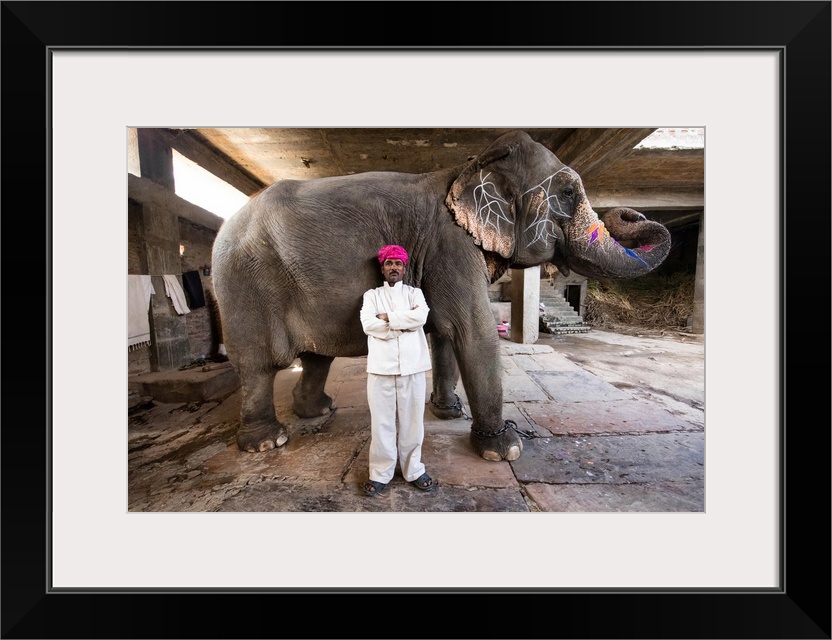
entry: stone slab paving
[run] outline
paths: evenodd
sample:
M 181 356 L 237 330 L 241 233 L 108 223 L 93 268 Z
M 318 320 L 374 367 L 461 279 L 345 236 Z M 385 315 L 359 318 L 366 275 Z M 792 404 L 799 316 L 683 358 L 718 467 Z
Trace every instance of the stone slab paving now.
M 443 420 L 436 417 L 426 408 L 424 419 L 426 434 L 443 433 L 468 434 L 471 428 L 471 422 L 470 418 L 462 418 Z M 465 404 L 462 409 L 467 413 L 469 409 Z
M 289 431 L 289 441 L 281 449 L 253 454 L 238 451 L 235 438 L 242 395 L 239 389 L 210 402 L 156 403 L 131 410 L 128 420 L 129 511 L 248 511 L 463 512 L 558 511 L 562 512 L 671 511 L 698 512 L 704 510 L 704 430 L 682 410 L 676 412 L 613 385 L 557 353 L 548 345 L 519 345 L 501 339 L 500 348 L 504 385 L 503 418 L 515 421 L 519 429 L 533 431 L 537 437 L 523 440 L 524 451 L 519 461 L 488 462 L 476 455 L 470 443 L 470 409 L 463 384 L 456 386 L 466 416 L 453 420 L 439 420 L 425 409 L 426 438 L 422 457 L 430 474 L 440 483 L 436 492 L 425 494 L 406 484 L 398 472 L 384 494 L 368 498 L 360 489 L 367 476 L 370 431 L 364 358 L 335 358 L 325 390 L 336 399 L 336 412 L 307 420 L 296 417 L 292 410 L 292 390 L 301 372 L 290 369 L 279 372 L 275 384 L 275 410 Z M 432 385 L 429 371 L 426 402 Z
M 532 510 L 546 512 L 570 512 L 577 513 L 602 512 L 704 512 L 704 485 L 700 482 L 658 482 L 624 485 L 548 484 L 532 483 L 525 485 L 525 490 L 532 504 Z
M 295 433 L 314 433 L 329 434 L 336 437 L 344 435 L 361 434 L 369 438 L 370 432 L 370 416 L 369 407 L 340 407 L 324 420 L 317 424 L 313 420 L 297 419 L 290 431 L 290 437 Z
M 441 486 L 464 488 L 498 488 L 507 487 L 519 491 L 520 487 L 508 462 L 489 462 L 475 455 L 468 443 L 468 434 L 442 434 L 426 434 L 422 458 L 428 472 Z M 367 480 L 369 464 L 368 460 L 369 438 L 342 479 L 345 484 L 360 487 Z M 398 466 L 391 484 L 406 484 Z
M 354 357 L 352 358 L 335 358 L 330 368 L 330 377 L 335 378 L 347 379 L 352 378 L 363 378 L 366 373 L 366 357 Z
M 554 435 L 569 434 L 596 434 L 635 433 L 702 430 L 702 429 L 656 405 L 636 399 L 622 399 L 616 401 L 578 402 L 570 403 L 542 402 L 534 403 L 530 402 L 521 404 L 522 411 L 537 425 Z
M 280 371 L 275 377 L 274 390 L 274 400 L 276 407 L 291 406 L 293 399 L 292 392 L 300 376 L 300 371 L 295 371 L 291 368 Z M 337 386 L 340 386 L 341 380 L 336 378 L 334 381 Z M 326 391 L 330 392 L 330 384 L 328 380 Z
M 616 401 L 631 398 L 630 394 L 623 392 L 596 375 L 577 368 L 573 371 L 532 371 L 527 374 L 546 394 L 543 399 L 551 399 L 561 402 L 585 402 L 615 400 Z
M 469 442 L 469 432 L 457 435 L 451 434 L 432 434 L 427 436 L 423 448 L 423 460 L 429 473 L 442 485 L 463 488 L 511 488 L 519 492 L 520 487 L 508 461 L 493 462 L 485 460 L 475 454 Z
M 531 354 L 529 357 L 536 366 L 530 366 L 529 371 L 547 371 L 551 372 L 558 371 L 570 371 L 581 370 L 580 366 L 561 354 L 553 351 Z M 522 356 L 515 356 L 516 359 Z
M 511 356 L 505 355 L 501 356 L 501 363 L 504 369 L 517 368 L 527 372 L 550 371 L 581 371 L 580 366 L 570 361 L 565 357 L 561 355 L 553 353 L 539 353 L 535 354 L 519 354 Z
M 188 431 L 194 422 L 198 422 L 201 417 L 206 415 L 220 405 L 220 401 L 210 401 L 203 403 L 167 403 L 155 402 L 146 409 L 130 412 L 127 419 L 131 441 L 138 442 L 149 440 L 162 442 L 178 436 L 174 434 Z
M 334 401 L 337 408 L 345 408 L 368 407 L 366 377 L 358 379 L 346 379 L 342 381 L 336 391 L 327 389 Z
M 526 441 L 523 454 L 519 459 L 510 463 L 517 480 L 524 483 L 541 482 L 555 484 L 623 484 L 657 482 L 704 482 L 704 433 L 675 433 L 671 434 L 651 434 L 636 436 L 599 436 L 585 437 L 557 436 Z
M 205 447 L 217 444 L 222 448 L 232 439 L 237 427 L 234 422 L 215 421 L 209 418 L 212 409 L 216 408 L 216 403 L 206 403 L 202 405 L 189 403 L 180 405 L 164 404 L 157 404 L 148 411 L 130 416 L 127 451 L 129 468 L 138 474 L 130 477 L 132 481 L 145 473 L 153 474 L 156 466 L 172 460 L 183 462 Z
M 237 389 L 231 394 L 217 403 L 213 403 L 210 409 L 210 413 L 206 417 L 206 421 L 213 423 L 232 422 L 239 424 L 241 402 L 242 398 L 242 389 Z
M 365 496 L 359 487 L 350 487 L 325 483 L 311 483 L 301 486 L 277 482 L 264 482 L 248 486 L 245 490 L 229 496 L 221 503 L 217 511 L 224 512 L 368 512 L 372 513 L 411 512 L 427 513 L 432 512 L 526 512 L 530 510 L 519 492 L 505 489 L 474 489 L 470 490 L 439 486 L 434 492 L 426 493 L 404 484 L 391 484 L 378 496 Z
M 267 477 L 272 479 L 291 480 L 299 482 L 314 481 L 340 482 L 342 478 L 366 440 L 368 434 L 363 433 L 334 435 L 323 433 L 294 433 L 285 445 L 268 453 L 271 460 Z
M 522 344 L 509 341 L 505 339 L 500 339 L 499 348 L 501 355 L 510 355 L 508 356 L 521 355 L 549 354 L 555 352 L 551 346 L 542 344 Z
M 530 374 L 523 370 L 518 368 L 504 370 L 502 374 L 503 394 L 503 402 L 539 401 L 548 400 L 549 398 L 542 388 Z
M 509 402 L 503 404 L 503 419 L 508 420 L 513 420 L 521 431 L 531 431 L 538 436 L 543 437 L 549 436 L 550 432 L 537 426 L 533 420 L 530 420 L 526 413 L 519 408 L 527 403 L 513 403 Z

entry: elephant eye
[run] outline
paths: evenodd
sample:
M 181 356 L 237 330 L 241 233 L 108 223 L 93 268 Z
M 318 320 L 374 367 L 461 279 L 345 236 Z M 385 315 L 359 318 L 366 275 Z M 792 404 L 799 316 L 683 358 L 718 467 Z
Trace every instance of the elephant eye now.
M 562 195 L 566 197 L 571 199 L 573 197 L 574 193 L 572 189 L 565 189 L 562 193 Z

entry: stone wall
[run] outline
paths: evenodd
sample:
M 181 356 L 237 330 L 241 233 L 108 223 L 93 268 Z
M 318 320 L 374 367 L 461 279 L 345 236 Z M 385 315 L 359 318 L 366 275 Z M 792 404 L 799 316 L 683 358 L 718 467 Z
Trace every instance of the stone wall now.
M 213 330 L 214 323 L 211 315 L 212 311 L 213 285 L 210 273 L 211 263 L 211 252 L 216 232 L 179 218 L 180 244 L 184 246 L 184 251 L 181 257 L 182 272 L 197 271 L 201 281 L 206 302 L 205 306 L 194 309 L 186 316 L 187 330 L 192 354 L 194 359 L 204 356 L 215 355 L 218 342 Z M 204 273 L 205 268 L 209 270 L 208 275 Z
M 189 346 L 192 359 L 216 354 L 220 338 L 216 333 L 216 323 L 213 317 L 213 287 L 211 273 L 211 253 L 216 231 L 180 218 L 178 228 L 180 245 L 184 246 L 184 250 L 180 257 L 180 273 L 198 271 L 206 302 L 205 306 L 193 309 L 185 317 Z M 138 219 L 139 209 L 134 204 L 128 207 L 128 275 L 139 275 L 144 274 L 141 261 L 142 250 Z M 144 346 L 128 352 L 128 375 L 151 372 L 150 347 Z M 156 296 L 165 296 L 164 290 L 156 291 Z M 209 270 L 207 275 L 203 272 Z
M 140 206 L 128 200 L 128 275 L 143 275 L 143 270 L 141 264 L 142 247 L 139 232 L 139 224 Z M 142 346 L 128 352 L 128 374 L 142 373 L 151 371 L 149 346 Z M 124 331 L 127 332 L 127 326 Z

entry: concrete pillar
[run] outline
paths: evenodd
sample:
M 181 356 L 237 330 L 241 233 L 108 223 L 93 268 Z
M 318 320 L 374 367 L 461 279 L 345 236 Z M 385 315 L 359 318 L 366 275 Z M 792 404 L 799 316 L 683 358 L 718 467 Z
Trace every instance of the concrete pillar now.
M 693 311 L 690 326 L 691 333 L 703 334 L 705 330 L 705 306 L 704 302 L 705 286 L 705 248 L 704 215 L 700 213 L 700 221 L 697 250 L 695 277 Z
M 173 169 L 173 152 L 169 144 L 153 129 L 139 128 L 137 132 L 137 142 L 141 177 L 148 178 L 172 191 L 175 191 L 175 185 Z
M 539 337 L 540 266 L 536 266 L 525 269 L 512 269 L 511 282 L 512 293 L 510 338 L 513 342 L 525 344 L 536 343 Z
M 128 202 L 132 213 L 139 219 L 138 232 L 141 249 L 140 262 L 142 273 L 151 275 L 155 293 L 151 298 L 150 332 L 151 338 L 149 358 L 152 371 L 163 371 L 177 368 L 192 361 L 185 316 L 177 313 L 170 298 L 166 296 L 163 275 L 175 275 L 180 278 L 182 270 L 179 249 L 179 217 L 169 208 L 155 204 Z M 156 138 L 152 130 L 138 129 L 139 157 L 142 176 L 153 180 L 173 191 L 174 187 L 172 150 Z

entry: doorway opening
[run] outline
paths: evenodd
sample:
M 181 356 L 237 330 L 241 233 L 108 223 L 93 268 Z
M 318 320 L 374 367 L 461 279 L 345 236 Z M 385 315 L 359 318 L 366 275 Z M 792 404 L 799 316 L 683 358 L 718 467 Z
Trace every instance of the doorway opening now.
M 581 285 L 566 285 L 564 292 L 564 295 L 567 301 L 574 310 L 578 313 L 580 313 L 581 294 Z

